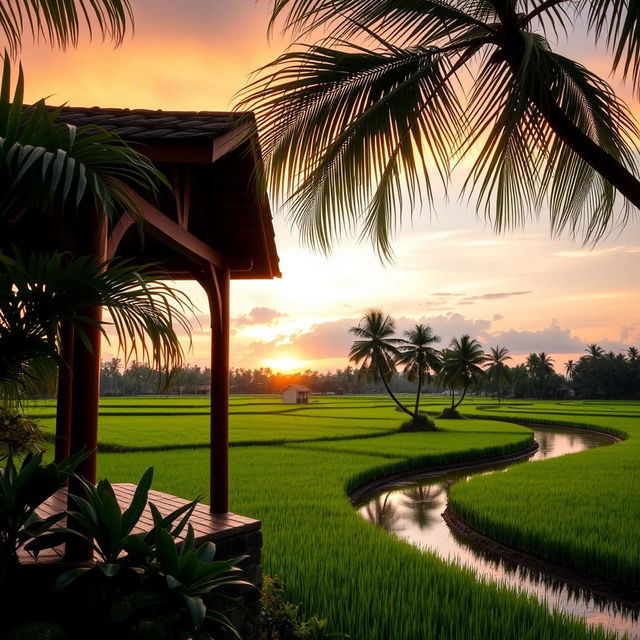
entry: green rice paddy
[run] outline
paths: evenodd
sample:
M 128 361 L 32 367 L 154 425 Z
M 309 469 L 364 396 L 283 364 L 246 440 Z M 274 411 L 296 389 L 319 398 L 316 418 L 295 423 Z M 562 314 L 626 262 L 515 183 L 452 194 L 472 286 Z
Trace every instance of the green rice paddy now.
M 510 402 L 499 406 L 493 400 L 472 398 L 462 406 L 465 414 L 480 417 L 462 421 L 438 421 L 438 433 L 394 433 L 402 418 L 384 397 L 322 398 L 306 406 L 283 405 L 278 399 L 245 396 L 232 399 L 231 418 L 231 509 L 263 520 L 265 571 L 279 576 L 286 583 L 288 595 L 310 614 L 329 619 L 330 629 L 347 631 L 353 640 L 591 639 L 607 637 L 604 633 L 550 612 L 536 601 L 503 588 L 477 583 L 472 575 L 398 540 L 359 518 L 347 500 L 346 492 L 369 480 L 399 470 L 477 459 L 522 448 L 530 442 L 531 431 L 504 420 L 510 418 L 603 426 L 630 437 L 626 442 L 564 458 L 520 466 L 505 473 L 477 478 L 454 489 L 456 510 L 492 536 L 574 567 L 590 562 L 595 572 L 628 585 L 638 585 L 640 528 L 640 403 Z M 155 466 L 155 488 L 189 498 L 208 493 L 208 423 L 205 398 L 117 398 L 103 402 L 100 443 L 142 449 L 136 452 L 104 453 L 99 458 L 100 474 L 116 481 L 136 481 L 148 466 Z M 446 397 L 428 397 L 424 409 L 436 412 L 448 403 Z M 51 415 L 52 407 L 40 404 L 30 412 Z M 204 448 L 187 449 L 190 443 Z

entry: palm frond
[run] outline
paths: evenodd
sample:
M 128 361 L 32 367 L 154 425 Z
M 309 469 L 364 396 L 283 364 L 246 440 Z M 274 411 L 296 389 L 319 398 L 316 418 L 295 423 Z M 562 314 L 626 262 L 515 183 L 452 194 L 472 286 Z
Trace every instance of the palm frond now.
M 92 256 L 82 256 L 71 259 L 65 254 L 32 254 L 25 258 L 18 251 L 12 256 L 0 255 L 0 387 L 20 390 L 32 381 L 40 381 L 44 369 L 61 364 L 58 353 L 60 324 L 66 322 L 73 326 L 79 340 L 87 343 L 85 330 L 92 322 L 78 313 L 85 307 L 103 306 L 111 317 L 98 326 L 106 337 L 110 325 L 114 329 L 119 345 L 126 357 L 145 361 L 166 372 L 182 365 L 183 350 L 177 330 L 190 337 L 190 325 L 187 315 L 193 308 L 186 295 L 163 281 L 167 276 L 152 265 L 138 267 L 125 260 L 115 259 L 98 264 Z
M 103 39 L 107 38 L 113 40 L 117 46 L 121 44 L 127 32 L 129 25 L 133 23 L 133 13 L 129 0 L 4 0 L 0 4 L 0 31 L 3 32 L 6 44 L 13 55 L 21 48 L 23 38 L 26 32 L 35 40 L 44 40 L 63 49 L 77 44 L 84 26 L 91 38 L 96 31 Z
M 614 71 L 621 69 L 624 77 L 632 80 L 636 92 L 640 91 L 640 0 L 579 0 L 575 11 L 587 13 L 588 17 L 587 23 L 590 30 L 594 32 L 597 38 L 604 37 L 609 48 L 613 54 L 613 62 L 612 67 Z
M 606 231 L 614 214 L 618 213 L 624 223 L 629 212 L 627 201 L 618 202 L 616 189 L 559 138 L 537 108 L 541 102 L 553 102 L 579 130 L 587 135 L 613 158 L 632 170 L 636 169 L 631 142 L 638 133 L 630 112 L 606 83 L 577 63 L 550 51 L 545 39 L 538 35 L 530 34 L 523 39 L 526 45 L 516 72 L 506 63 L 487 57 L 477 78 L 468 109 L 473 114 L 472 127 L 473 135 L 466 138 L 462 153 L 468 153 L 480 139 L 484 142 L 464 187 L 477 194 L 479 205 L 498 231 L 522 225 L 545 205 L 550 208 L 552 232 L 558 233 L 567 228 L 587 241 L 596 241 Z
M 473 26 L 482 28 L 485 32 L 491 29 L 486 26 L 496 20 L 497 16 L 491 3 L 478 0 L 360 0 L 356 2 L 349 0 L 274 0 L 270 26 L 272 30 L 278 21 L 282 21 L 282 29 L 298 35 L 307 33 L 321 27 L 329 27 L 334 37 L 352 40 L 356 35 L 361 38 L 366 30 L 372 31 L 401 47 L 437 45 L 448 41 Z
M 42 100 L 28 107 L 23 104 L 24 80 L 21 66 L 13 95 L 11 95 L 11 71 L 9 59 L 5 55 L 0 96 L 0 217 L 14 222 L 27 212 L 78 211 L 85 206 L 111 216 L 124 211 L 137 212 L 137 206 L 123 186 L 127 184 L 152 197 L 156 194 L 160 183 L 166 184 L 166 180 L 147 157 L 131 148 L 118 135 L 92 125 L 77 127 L 58 121 L 59 109 L 49 109 Z
M 343 44 L 340 50 L 312 45 L 301 51 L 284 54 L 265 69 L 266 73 L 248 88 L 240 105 L 255 110 L 261 130 L 273 191 L 280 200 L 290 191 L 291 220 L 299 227 L 302 239 L 311 247 L 328 253 L 334 238 L 361 227 L 361 235 L 372 239 L 382 257 L 391 258 L 390 239 L 401 222 L 403 208 L 414 210 L 424 195 L 430 201 L 432 172 L 445 182 L 448 172 L 448 152 L 463 118 L 457 95 L 448 81 L 450 59 L 427 49 L 416 49 L 399 52 L 391 47 L 375 51 Z M 403 193 L 409 200 L 403 204 Z

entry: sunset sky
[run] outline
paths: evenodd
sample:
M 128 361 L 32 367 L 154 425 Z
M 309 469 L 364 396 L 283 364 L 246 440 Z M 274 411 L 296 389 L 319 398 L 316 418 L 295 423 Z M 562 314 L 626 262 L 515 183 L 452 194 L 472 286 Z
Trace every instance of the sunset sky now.
M 445 342 L 467 332 L 487 346 L 507 346 L 518 363 L 531 351 L 551 352 L 560 371 L 565 360 L 581 356 L 588 341 L 616 351 L 640 342 L 639 296 L 640 228 L 637 216 L 621 233 L 618 229 L 591 251 L 567 236 L 552 240 L 545 215 L 522 230 L 497 237 L 475 213 L 473 206 L 458 200 L 455 188 L 449 200 L 436 196 L 436 213 L 423 212 L 405 225 L 395 242 L 396 264 L 383 267 L 369 246 L 346 241 L 329 257 L 314 255 L 301 247 L 283 212 L 276 212 L 276 236 L 283 275 L 281 280 L 232 283 L 232 366 L 254 367 L 334 369 L 347 366 L 346 354 L 351 341 L 348 331 L 369 307 L 379 307 L 394 317 L 401 331 L 420 321 L 430 324 Z M 27 45 L 22 54 L 29 100 L 50 96 L 49 103 L 88 106 L 189 110 L 230 110 L 234 93 L 246 83 L 250 72 L 280 54 L 285 44 L 280 38 L 267 39 L 268 0 L 133 0 L 137 28 L 120 49 L 85 41 L 77 50 L 60 53 L 43 46 Z M 596 52 L 578 31 L 565 51 L 606 76 L 608 69 L 603 53 Z M 203 365 L 208 359 L 207 320 L 194 330 L 194 348 L 187 361 Z M 205 297 L 196 285 L 187 285 L 194 302 L 205 311 Z M 636 115 L 640 110 L 629 91 L 622 89 Z M 105 358 L 114 351 L 105 347 Z

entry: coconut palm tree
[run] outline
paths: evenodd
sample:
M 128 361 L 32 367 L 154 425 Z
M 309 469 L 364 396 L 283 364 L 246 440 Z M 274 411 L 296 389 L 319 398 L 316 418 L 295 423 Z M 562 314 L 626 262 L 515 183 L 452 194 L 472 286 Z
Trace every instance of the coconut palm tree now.
M 482 376 L 484 372 L 481 366 L 485 361 L 485 354 L 479 342 L 466 334 L 459 339 L 454 338 L 447 349 L 442 351 L 442 363 L 439 374 L 444 384 L 451 390 L 451 412 L 455 411 L 463 401 L 470 385 Z M 455 399 L 455 388 L 462 388 L 462 394 L 456 403 Z
M 412 417 L 415 415 L 400 402 L 391 389 L 389 383 L 395 372 L 395 360 L 398 354 L 397 344 L 399 340 L 392 337 L 395 332 L 395 321 L 380 310 L 374 309 L 367 311 L 357 326 L 348 330 L 358 338 L 353 344 L 349 353 L 349 361 L 361 366 L 360 371 L 377 381 L 381 380 L 387 392 L 398 408 Z
M 576 371 L 576 364 L 574 360 L 570 359 L 565 363 L 565 370 L 567 379 L 571 380 L 574 376 Z
M 421 392 L 424 382 L 430 380 L 432 373 L 436 374 L 440 366 L 440 352 L 430 345 L 440 342 L 440 337 L 434 334 L 431 327 L 418 323 L 414 328 L 404 332 L 405 339 L 400 339 L 397 346 L 398 354 L 396 358 L 396 364 L 403 366 L 403 372 L 409 379 L 418 383 L 414 413 L 415 417 L 419 415 L 419 411 Z
M 509 354 L 509 350 L 505 347 L 495 346 L 497 347 L 491 347 L 485 361 L 488 366 L 486 370 L 487 375 L 490 381 L 496 384 L 498 401 L 501 402 L 500 386 L 501 382 L 509 383 L 511 379 L 510 371 L 506 361 L 511 360 L 511 356 Z
M 370 237 L 383 257 L 391 255 L 391 236 L 405 210 L 431 197 L 434 180 L 447 184 L 451 165 L 469 156 L 471 166 L 464 189 L 475 195 L 477 208 L 493 219 L 497 231 L 526 222 L 535 213 L 548 206 L 553 232 L 567 228 L 594 242 L 613 224 L 620 203 L 624 223 L 633 205 L 640 208 L 640 183 L 633 151 L 637 127 L 628 107 L 602 78 L 578 63 L 553 50 L 553 40 L 571 37 L 572 23 L 580 21 L 595 40 L 610 46 L 613 69 L 640 86 L 640 15 L 635 0 L 575 0 L 485 0 L 273 0 L 272 26 L 278 19 L 297 41 L 288 51 L 258 71 L 258 76 L 240 95 L 240 106 L 256 111 L 274 194 L 286 200 L 304 240 L 326 251 L 340 233 L 359 227 L 363 236 Z M 315 44 L 297 44 L 317 29 L 332 35 Z
M 98 31 L 102 38 L 110 38 L 117 45 L 122 42 L 129 26 L 134 20 L 129 0 L 1 0 L 0 5 L 0 31 L 4 38 L 4 46 L 14 53 L 20 49 L 25 32 L 35 39 L 43 40 L 63 49 L 70 45 L 76 46 L 83 26 L 88 30 L 89 36 Z
M 640 354 L 638 348 L 634 347 L 635 346 L 630 346 L 627 350 L 627 357 L 628 361 L 633 363 L 637 362 L 640 358 Z
M 587 345 L 585 352 L 587 353 L 587 357 L 596 359 L 602 357 L 605 353 L 603 348 L 596 343 L 592 343 Z

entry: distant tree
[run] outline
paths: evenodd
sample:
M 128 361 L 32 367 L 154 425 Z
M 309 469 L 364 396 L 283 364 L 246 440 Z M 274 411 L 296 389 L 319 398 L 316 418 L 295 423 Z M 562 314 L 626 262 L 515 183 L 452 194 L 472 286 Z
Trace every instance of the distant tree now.
M 490 352 L 486 357 L 486 362 L 488 365 L 486 372 L 490 382 L 495 384 L 497 392 L 498 403 L 501 399 L 501 383 L 508 384 L 511 380 L 511 373 L 506 361 L 511 360 L 508 349 L 505 347 L 496 346 L 490 348 Z
M 627 350 L 627 357 L 628 361 L 634 363 L 639 361 L 640 359 L 640 354 L 639 350 L 635 347 L 634 346 L 630 346 Z
M 385 316 L 381 310 L 373 309 L 366 313 L 357 326 L 351 328 L 350 332 L 358 338 L 353 344 L 349 353 L 349 360 L 357 365 L 361 365 L 360 372 L 376 380 L 381 380 L 387 392 L 396 405 L 409 416 L 414 417 L 413 413 L 401 403 L 388 385 L 396 370 L 395 361 L 398 355 L 398 339 L 392 337 L 395 331 L 395 322 L 389 316 Z
M 598 358 L 604 356 L 604 351 L 596 342 L 591 344 L 587 345 L 586 351 L 589 357 L 594 358 Z
M 571 380 L 575 374 L 576 364 L 573 359 L 569 359 L 565 364 L 565 370 L 567 379 Z
M 454 338 L 447 349 L 442 351 L 442 363 L 439 374 L 444 384 L 451 390 L 451 411 L 455 410 L 462 403 L 471 384 L 485 374 L 481 366 L 485 361 L 485 354 L 479 342 L 466 334 L 459 339 Z M 456 403 L 455 399 L 455 388 L 462 388 L 462 394 Z
M 404 367 L 403 372 L 409 380 L 416 381 L 418 385 L 416 395 L 414 414 L 419 416 L 419 408 L 422 389 L 424 382 L 431 380 L 431 373 L 436 374 L 441 364 L 440 357 L 440 352 L 430 345 L 439 343 L 441 338 L 433 333 L 431 327 L 418 323 L 414 328 L 404 332 L 405 338 L 400 340 L 397 347 L 398 352 L 396 363 Z

